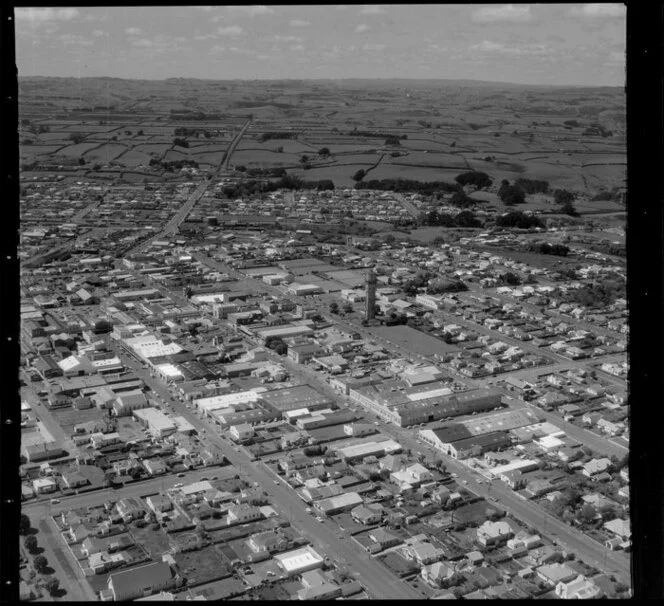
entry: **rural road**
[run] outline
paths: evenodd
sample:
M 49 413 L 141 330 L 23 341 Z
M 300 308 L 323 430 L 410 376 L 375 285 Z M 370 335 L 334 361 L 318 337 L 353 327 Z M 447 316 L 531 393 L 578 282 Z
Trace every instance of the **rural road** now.
M 232 155 L 243 136 L 250 125 L 252 121 L 251 117 L 245 124 L 233 140 L 229 146 L 222 160 L 222 162 L 218 171 L 222 170 L 229 171 L 229 163 Z

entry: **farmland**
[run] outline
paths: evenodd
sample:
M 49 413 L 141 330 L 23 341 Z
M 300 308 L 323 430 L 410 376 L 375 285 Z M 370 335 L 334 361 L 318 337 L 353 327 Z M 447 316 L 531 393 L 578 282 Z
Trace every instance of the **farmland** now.
M 219 167 L 232 139 L 249 118 L 251 124 L 233 152 L 228 168 L 280 168 L 308 180 L 331 179 L 336 187 L 353 187 L 353 175 L 360 169 L 369 170 L 366 179 L 405 179 L 452 182 L 461 171 L 474 170 L 486 172 L 497 187 L 504 178 L 511 182 L 519 178 L 547 180 L 553 188 L 574 190 L 582 212 L 595 210 L 587 204 L 598 192 L 624 188 L 626 171 L 624 97 L 621 88 L 557 88 L 459 83 L 454 81 L 359 80 L 335 81 L 236 81 L 222 82 L 189 80 L 135 81 L 93 79 L 76 80 L 77 97 L 69 96 L 72 79 L 39 77 L 20 79 L 21 108 L 20 155 L 23 164 L 38 168 L 39 163 L 76 164 L 110 174 L 120 178 L 125 169 L 153 174 L 155 180 L 164 176 L 154 162 L 185 162 L 204 171 Z M 177 136 L 184 145 L 174 145 Z

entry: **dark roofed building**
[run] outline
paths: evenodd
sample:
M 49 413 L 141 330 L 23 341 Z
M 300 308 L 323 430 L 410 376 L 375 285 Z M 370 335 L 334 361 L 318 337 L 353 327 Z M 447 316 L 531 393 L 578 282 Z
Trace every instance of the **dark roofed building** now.
M 169 589 L 176 584 L 169 565 L 164 562 L 154 562 L 149 564 L 111 574 L 108 579 L 108 588 L 113 597 L 114 601 L 125 601 L 148 596 L 157 591 Z

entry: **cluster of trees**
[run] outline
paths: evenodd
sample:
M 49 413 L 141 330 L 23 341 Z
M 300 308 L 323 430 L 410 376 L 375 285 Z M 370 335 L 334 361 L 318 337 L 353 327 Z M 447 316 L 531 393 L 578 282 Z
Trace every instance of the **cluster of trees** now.
M 470 171 L 458 175 L 454 180 L 461 186 L 473 185 L 478 189 L 487 188 L 493 183 L 492 179 L 485 173 L 480 171 Z
M 149 163 L 150 166 L 154 168 L 160 168 L 168 172 L 173 172 L 177 170 L 180 170 L 185 167 L 198 168 L 199 166 L 197 162 L 193 160 L 187 159 L 168 161 L 152 158 Z
M 254 167 L 248 169 L 241 165 L 236 167 L 236 171 L 237 170 L 241 172 L 246 172 L 247 176 L 252 177 L 257 177 L 278 178 L 286 176 L 287 172 L 285 168 L 281 167 L 270 167 L 266 168 Z
M 264 142 L 273 139 L 298 139 L 298 134 L 294 132 L 266 132 L 261 134 L 258 138 L 259 142 Z
M 384 144 L 390 146 L 399 146 L 401 145 L 399 137 L 395 136 L 388 136 L 385 140 Z
M 362 131 L 355 129 L 345 134 L 349 136 L 370 137 L 381 138 L 385 137 L 386 141 L 389 140 L 406 140 L 408 135 L 402 134 L 402 135 L 391 133 L 383 133 L 371 131 Z
M 222 114 L 207 114 L 201 111 L 196 111 L 184 109 L 179 110 L 171 110 L 170 117 L 169 115 L 170 120 L 218 120 L 222 119 Z
M 561 244 L 539 243 L 540 244 L 535 243 L 529 245 L 528 249 L 531 251 L 536 252 L 540 254 L 560 256 L 566 257 L 569 252 L 569 247 L 565 245 Z
M 428 294 L 437 294 L 461 292 L 468 291 L 468 286 L 460 280 L 455 279 L 443 278 L 434 278 L 430 281 L 427 290 Z
M 515 181 L 514 186 L 519 188 L 523 191 L 528 194 L 543 193 L 547 193 L 549 190 L 549 182 L 542 180 L 535 180 L 523 178 L 519 178 Z
M 331 152 L 330 152 L 329 148 L 325 147 L 323 147 L 318 151 L 318 155 L 324 157 L 325 157 L 329 156 Z
M 524 229 L 528 229 L 538 227 L 543 228 L 544 226 L 543 222 L 536 216 L 532 215 L 528 215 L 520 211 L 513 211 L 496 218 L 496 225 L 499 227 L 514 227 Z
M 591 308 L 596 307 L 600 308 L 608 306 L 614 303 L 616 299 L 625 297 L 625 283 L 618 280 L 607 279 L 580 288 L 569 293 L 570 302 L 577 303 Z
M 405 313 L 397 313 L 394 311 L 390 311 L 385 317 L 384 322 L 385 326 L 402 325 L 407 324 L 408 319 Z
M 29 130 L 34 134 L 40 134 L 48 132 L 50 132 L 50 127 L 51 126 L 39 124 L 41 125 L 36 125 L 32 124 Z M 29 125 L 29 120 L 28 123 Z
M 326 452 L 327 448 L 326 446 L 319 444 L 306 447 L 303 450 L 304 455 L 310 457 L 323 455 Z
M 189 148 L 189 144 L 187 140 L 183 138 L 177 137 L 173 139 L 173 145 L 178 147 Z
M 469 228 L 482 227 L 482 223 L 471 210 L 464 210 L 453 216 L 448 213 L 439 213 L 436 211 L 431 211 L 425 215 L 425 223 L 430 226 L 454 227 Z
M 574 127 L 578 127 L 581 125 L 580 124 L 577 120 L 573 119 L 569 120 L 567 120 L 563 122 L 563 124 L 569 126 Z
M 525 192 L 519 187 L 515 185 L 510 185 L 509 180 L 503 180 L 498 191 L 498 196 L 505 205 L 510 206 L 525 203 Z
M 440 192 L 453 193 L 459 191 L 460 187 L 458 184 L 453 184 L 441 181 L 424 182 L 408 179 L 385 179 L 356 182 L 355 189 L 371 189 L 385 191 L 393 191 L 399 193 L 420 193 L 424 195 L 430 195 Z
M 256 194 L 267 193 L 281 189 L 292 190 L 313 190 L 322 191 L 335 189 L 334 182 L 328 179 L 312 181 L 307 181 L 292 175 L 285 175 L 277 181 L 272 182 L 266 181 L 249 180 L 233 185 L 225 186 L 222 190 L 222 194 L 227 198 L 234 198 Z
M 288 352 L 288 347 L 286 343 L 280 337 L 276 337 L 272 336 L 267 338 L 265 342 L 265 345 L 267 348 L 272 350 L 279 355 L 284 355 Z
M 174 135 L 180 137 L 196 137 L 200 134 L 204 135 L 205 138 L 211 138 L 211 133 L 205 129 L 197 128 L 178 127 L 174 129 Z M 138 135 L 142 134 L 142 131 L 139 131 Z
M 86 136 L 81 133 L 71 133 L 69 136 L 69 140 L 70 140 L 75 144 L 81 143 L 84 139 L 85 137 Z
M 476 205 L 478 201 L 471 198 L 462 191 L 459 191 L 454 193 L 448 201 L 449 204 L 460 208 L 468 208 Z

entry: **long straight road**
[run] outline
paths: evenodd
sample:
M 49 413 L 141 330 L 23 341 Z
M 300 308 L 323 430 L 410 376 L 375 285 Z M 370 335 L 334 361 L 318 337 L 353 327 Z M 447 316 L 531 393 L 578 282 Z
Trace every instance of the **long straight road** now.
M 361 582 L 375 598 L 416 599 L 422 597 L 413 587 L 404 584 L 377 561 L 360 551 L 359 547 L 346 536 L 340 536 L 320 523 L 305 510 L 307 506 L 291 488 L 287 488 L 281 483 L 275 484 L 275 476 L 271 475 L 261 463 L 253 461 L 243 451 L 235 451 L 232 445 L 218 435 L 218 426 L 199 418 L 178 401 L 172 398 L 167 388 L 157 380 L 145 375 L 146 371 L 140 368 L 141 365 L 125 356 L 124 361 L 135 368 L 136 372 L 140 373 L 153 391 L 193 425 L 201 436 L 204 443 L 210 446 L 213 452 L 222 453 L 231 462 L 232 468 L 248 481 L 257 482 L 268 495 L 273 506 L 284 514 L 311 540 L 314 547 L 319 546 L 325 554 L 347 564 L 349 568 L 359 573 Z M 126 488 L 132 490 L 139 490 L 132 487 Z
M 252 121 L 251 117 L 244 125 L 240 131 L 232 141 L 227 150 L 224 156 L 221 164 L 219 170 L 223 170 L 228 171 L 231 157 L 236 148 Z

